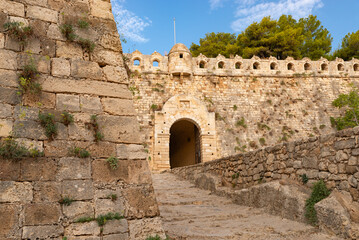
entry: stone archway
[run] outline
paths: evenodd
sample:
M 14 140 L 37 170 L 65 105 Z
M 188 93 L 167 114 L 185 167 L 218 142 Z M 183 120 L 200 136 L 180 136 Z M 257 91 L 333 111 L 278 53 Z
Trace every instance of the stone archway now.
M 199 129 L 196 124 L 189 120 L 185 119 L 180 119 L 173 124 L 170 129 L 170 167 L 173 168 L 191 165 L 193 165 L 201 162 L 201 146 Z
M 166 102 L 161 111 L 155 112 L 155 120 L 153 150 L 153 156 L 152 169 L 155 171 L 160 171 L 172 168 L 171 167 L 170 160 L 170 146 L 171 128 L 175 123 L 183 121 L 191 123 L 197 127 L 198 131 L 196 141 L 197 139 L 197 146 L 200 146 L 198 154 L 200 158 L 198 158 L 200 162 L 206 162 L 217 158 L 217 156 L 215 122 L 215 114 L 208 111 L 205 105 L 199 100 L 192 96 L 186 95 L 178 95 L 171 98 Z

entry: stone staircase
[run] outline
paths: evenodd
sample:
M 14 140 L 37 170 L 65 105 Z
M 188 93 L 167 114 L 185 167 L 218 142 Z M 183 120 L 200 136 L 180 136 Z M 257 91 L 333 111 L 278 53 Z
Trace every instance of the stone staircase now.
M 228 198 L 218 196 L 213 194 L 209 191 L 197 188 L 193 184 L 170 173 L 153 174 L 153 184 L 159 206 L 164 229 L 171 240 L 228 240 L 232 239 L 241 240 L 253 239 L 258 240 L 285 240 L 289 239 L 318 240 L 327 240 L 342 239 L 335 236 L 330 236 L 309 225 L 299 222 L 286 219 L 268 214 L 263 209 L 243 206 L 235 204 Z

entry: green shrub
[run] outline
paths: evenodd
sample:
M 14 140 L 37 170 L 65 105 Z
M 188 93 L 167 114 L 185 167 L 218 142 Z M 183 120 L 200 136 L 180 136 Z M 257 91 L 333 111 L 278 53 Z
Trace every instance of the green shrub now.
M 357 89 L 353 89 L 350 93 L 346 94 L 340 94 L 339 97 L 332 102 L 332 105 L 340 109 L 344 109 L 345 111 L 344 115 L 340 117 L 336 118 L 330 117 L 330 119 L 332 126 L 337 128 L 337 130 L 341 130 L 347 128 L 351 128 L 359 125 L 359 94 Z
M 75 221 L 77 223 L 83 223 L 87 222 L 96 221 L 100 227 L 104 226 L 105 225 L 107 221 L 112 220 L 120 220 L 124 218 L 123 216 L 118 213 L 108 213 L 104 215 L 100 215 L 96 218 L 92 217 L 84 217 L 80 218 Z
M 24 23 L 20 22 L 8 22 L 3 25 L 3 26 L 5 30 L 10 37 L 19 41 L 21 45 L 25 45 L 27 40 L 33 33 L 33 29 L 29 26 L 24 26 Z
M 57 126 L 54 119 L 54 115 L 50 113 L 46 114 L 39 112 L 38 117 L 42 126 L 45 128 L 45 135 L 51 140 L 53 140 L 57 135 L 58 131 Z
M 65 38 L 69 41 L 73 41 L 77 38 L 77 34 L 76 36 L 75 31 L 73 25 L 69 24 L 63 24 L 59 27 L 61 32 Z
M 82 29 L 88 29 L 89 25 L 89 24 L 86 20 L 82 19 L 79 19 L 77 23 L 78 27 Z
M 18 159 L 22 158 L 27 157 L 29 153 L 27 148 L 18 144 L 13 138 L 9 137 L 0 141 L 0 156 L 7 159 Z
M 95 44 L 95 43 L 88 39 L 79 38 L 78 41 L 79 45 L 89 53 L 92 53 L 93 52 L 96 45 Z
M 111 168 L 111 169 L 116 170 L 118 167 L 118 158 L 113 156 L 110 157 L 106 160 L 109 164 Z
M 83 149 L 79 147 L 73 147 L 69 149 L 69 152 L 70 156 L 73 156 L 81 158 L 87 158 L 91 156 L 91 154 L 85 149 Z
M 238 127 L 242 127 L 247 128 L 247 126 L 245 122 L 245 120 L 242 116 L 242 118 L 236 122 L 236 126 Z
M 113 200 L 111 201 L 116 201 L 118 198 L 117 194 L 111 194 L 107 196 L 107 198 Z
M 233 109 L 235 112 L 238 108 L 237 105 L 233 105 Z
M 263 137 L 259 139 L 260 144 L 263 146 L 267 145 L 266 144 L 266 142 L 265 137 L 264 139 Z
M 104 136 L 100 131 L 99 129 L 99 125 L 97 121 L 97 115 L 91 115 L 91 121 L 88 123 L 86 123 L 87 127 L 93 131 L 94 133 L 94 137 L 96 142 L 103 140 Z
M 313 225 L 316 225 L 318 220 L 316 211 L 314 207 L 315 204 L 324 199 L 330 195 L 330 191 L 327 188 L 325 184 L 322 180 L 320 180 L 313 185 L 312 192 L 310 198 L 306 200 L 305 209 L 305 216 L 309 223 Z
M 63 113 L 61 115 L 62 119 L 62 123 L 67 126 L 72 123 L 74 122 L 74 118 L 72 114 L 68 113 L 67 111 L 63 111 Z
M 22 94 L 29 92 L 32 94 L 38 94 L 41 92 L 42 88 L 40 84 L 35 82 L 35 80 L 39 73 L 34 63 L 32 61 L 31 63 L 24 66 L 22 71 L 19 75 L 18 81 L 19 85 L 19 93 Z
M 303 184 L 307 184 L 309 180 L 306 174 L 301 174 L 303 175 L 300 175 L 301 180 Z
M 72 198 L 68 197 L 64 197 L 60 199 L 59 202 L 61 205 L 70 206 L 74 200 Z

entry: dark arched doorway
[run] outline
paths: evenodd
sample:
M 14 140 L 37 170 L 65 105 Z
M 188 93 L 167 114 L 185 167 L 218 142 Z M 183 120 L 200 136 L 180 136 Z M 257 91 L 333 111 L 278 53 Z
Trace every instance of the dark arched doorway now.
M 201 161 L 200 133 L 197 126 L 191 122 L 187 120 L 181 120 L 176 122 L 171 126 L 170 131 L 170 164 L 171 168 L 173 168 L 191 165 L 202 162 Z

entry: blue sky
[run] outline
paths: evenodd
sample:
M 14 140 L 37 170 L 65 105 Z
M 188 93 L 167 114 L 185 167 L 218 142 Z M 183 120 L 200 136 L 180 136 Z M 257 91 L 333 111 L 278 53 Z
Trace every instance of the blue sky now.
M 306 17 L 310 14 L 316 15 L 324 27 L 328 29 L 333 38 L 333 50 L 338 48 L 342 39 L 347 33 L 359 30 L 359 0 L 111 0 L 113 5 L 113 10 L 120 34 L 127 40 L 127 44 L 123 44 L 123 52 L 132 52 L 137 49 L 144 54 L 150 54 L 156 51 L 162 54 L 168 53 L 174 43 L 173 28 L 173 18 L 176 18 L 177 42 L 183 43 L 189 48 L 192 42 L 199 44 L 199 39 L 204 37 L 207 32 L 220 32 L 239 33 L 254 21 L 259 21 L 265 16 L 270 16 L 275 19 L 284 14 L 291 14 L 297 19 L 302 17 Z

